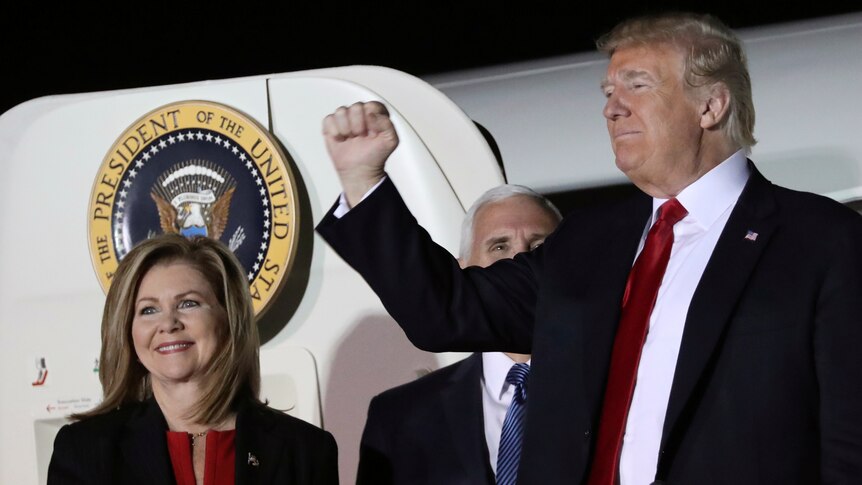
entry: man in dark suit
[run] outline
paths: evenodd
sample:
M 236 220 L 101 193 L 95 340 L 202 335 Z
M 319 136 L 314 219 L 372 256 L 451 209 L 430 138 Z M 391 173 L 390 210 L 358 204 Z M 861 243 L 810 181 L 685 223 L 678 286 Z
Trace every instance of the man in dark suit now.
M 388 178 L 383 181 L 383 162 L 398 142 L 382 104 L 359 104 L 340 109 L 324 121 L 324 136 L 345 190 L 343 204 L 321 222 L 318 231 L 366 279 L 414 343 L 428 350 L 501 350 L 532 353 L 530 400 L 519 479 L 524 484 L 584 483 L 773 484 L 859 483 L 862 478 L 862 251 L 862 217 L 832 200 L 775 186 L 764 178 L 745 155 L 753 144 L 754 111 L 745 57 L 740 41 L 719 21 L 706 15 L 676 14 L 625 21 L 598 42 L 611 59 L 601 87 L 607 99 L 604 112 L 617 165 L 644 194 L 616 204 L 577 210 L 568 216 L 539 249 L 484 269 L 462 269 L 417 226 Z
M 371 401 L 361 443 L 357 483 L 362 485 L 493 484 L 497 473 L 502 428 L 516 388 L 506 381 L 507 375 L 515 363 L 528 364 L 530 356 L 525 354 L 486 352 L 474 354 L 466 359 L 434 372 L 417 380 L 389 390 L 377 396 Z M 486 192 L 467 210 L 462 226 L 459 262 L 462 267 L 473 266 L 486 267 L 495 262 L 538 247 L 563 218 L 550 201 L 526 187 L 514 185 L 501 185 Z

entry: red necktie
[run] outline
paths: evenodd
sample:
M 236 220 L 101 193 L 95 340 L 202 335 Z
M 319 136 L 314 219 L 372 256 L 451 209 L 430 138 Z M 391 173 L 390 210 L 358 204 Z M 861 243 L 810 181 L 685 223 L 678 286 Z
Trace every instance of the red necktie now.
M 642 348 L 648 330 L 650 317 L 670 255 L 673 242 L 673 226 L 688 214 L 686 210 L 676 199 L 670 199 L 660 207 L 658 219 L 649 232 L 642 250 L 630 272 L 623 299 L 621 316 L 615 338 L 607 384 L 605 392 L 596 448 L 589 479 L 589 485 L 613 485 L 617 483 L 620 454 L 628 412 L 632 397 Z

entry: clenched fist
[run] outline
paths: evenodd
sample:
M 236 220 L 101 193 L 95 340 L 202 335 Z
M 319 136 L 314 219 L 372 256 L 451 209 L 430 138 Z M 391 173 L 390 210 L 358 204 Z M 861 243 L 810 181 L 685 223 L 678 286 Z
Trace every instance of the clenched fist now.
M 365 103 L 359 102 L 347 107 L 341 107 L 323 120 L 323 133 L 327 149 L 340 179 L 349 206 L 353 207 L 360 201 L 364 194 L 384 176 L 385 161 L 398 145 L 399 139 L 384 105 L 375 101 Z

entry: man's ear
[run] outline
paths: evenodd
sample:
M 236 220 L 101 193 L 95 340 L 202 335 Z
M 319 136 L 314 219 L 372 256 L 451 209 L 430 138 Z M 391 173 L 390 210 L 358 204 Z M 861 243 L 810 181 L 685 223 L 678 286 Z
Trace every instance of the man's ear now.
M 725 84 L 719 82 L 710 87 L 705 98 L 701 103 L 702 108 L 700 126 L 704 129 L 713 129 L 720 125 L 729 114 L 730 95 L 729 91 Z

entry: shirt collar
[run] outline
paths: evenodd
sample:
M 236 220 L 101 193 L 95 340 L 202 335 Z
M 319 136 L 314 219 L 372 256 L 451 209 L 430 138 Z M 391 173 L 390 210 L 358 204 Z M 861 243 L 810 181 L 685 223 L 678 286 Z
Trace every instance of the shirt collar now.
M 686 222 L 691 221 L 706 231 L 729 207 L 733 206 L 738 199 L 750 175 L 750 170 L 744 150 L 740 149 L 679 193 L 676 197 L 687 211 Z M 653 198 L 653 219 L 657 210 L 667 199 Z
M 484 383 L 487 389 L 497 400 L 501 399 L 503 394 L 510 386 L 505 380 L 508 373 L 512 366 L 516 363 L 502 352 L 484 352 L 482 356 Z M 526 362 L 529 366 L 530 361 Z

